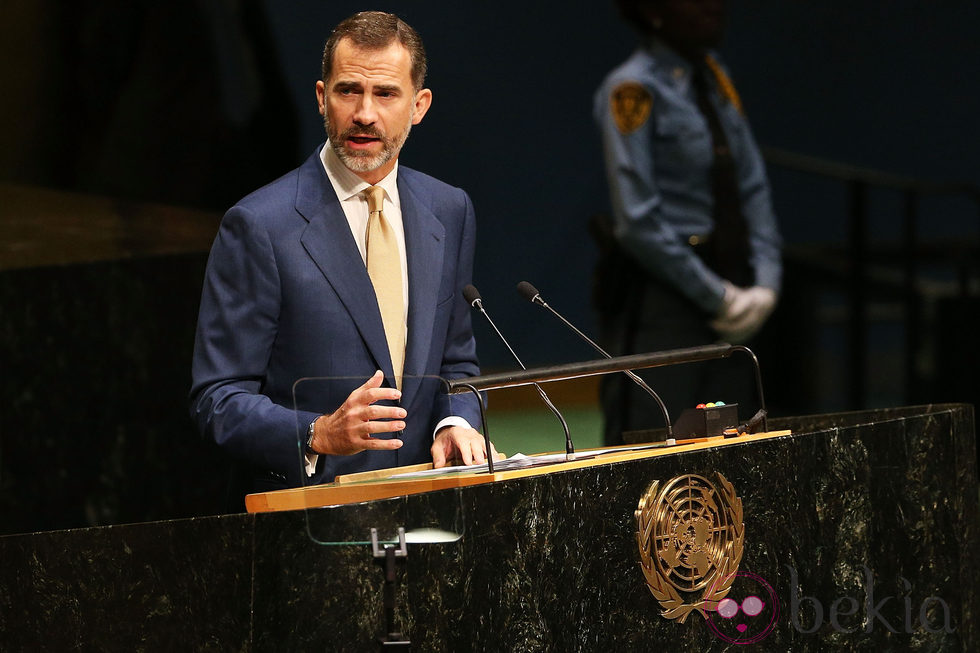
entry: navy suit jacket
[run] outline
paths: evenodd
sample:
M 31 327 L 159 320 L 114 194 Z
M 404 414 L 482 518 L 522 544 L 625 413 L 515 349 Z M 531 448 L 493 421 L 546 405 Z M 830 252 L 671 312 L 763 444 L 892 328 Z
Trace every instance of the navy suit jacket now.
M 332 481 L 336 475 L 431 461 L 432 428 L 444 416 L 459 415 L 477 427 L 480 413 L 475 396 L 445 396 L 443 383 L 416 378 L 427 374 L 452 379 L 479 374 L 469 308 L 460 291 L 471 281 L 475 241 L 475 216 L 467 193 L 400 165 L 397 178 L 406 242 L 409 289 L 408 329 L 401 404 L 408 413 L 402 448 L 392 451 L 364 451 L 351 456 L 320 456 L 313 478 L 304 478 L 302 449 L 308 424 L 319 415 L 334 411 L 352 391 L 379 369 L 385 373 L 387 385 L 393 386 L 393 371 L 376 295 L 342 209 L 319 159 L 319 148 L 302 166 L 241 200 L 224 215 L 208 261 L 202 295 L 192 366 L 191 412 L 201 432 L 251 469 L 258 490 Z

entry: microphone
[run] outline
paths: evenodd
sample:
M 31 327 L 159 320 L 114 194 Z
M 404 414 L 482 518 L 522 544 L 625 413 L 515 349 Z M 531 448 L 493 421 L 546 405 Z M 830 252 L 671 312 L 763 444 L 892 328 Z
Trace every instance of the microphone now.
M 482 313 L 522 370 L 526 370 L 525 366 L 483 307 L 482 299 L 478 290 L 472 284 L 468 284 L 463 289 L 464 300 Z M 566 460 L 574 460 L 576 456 L 566 421 L 545 392 L 538 383 L 533 383 L 542 399 L 559 420 L 563 428 L 566 440 Z
M 601 355 L 608 359 L 613 357 L 544 301 L 539 292 L 533 285 L 526 281 L 521 281 L 517 286 L 518 293 L 530 302 L 546 308 L 569 328 L 590 345 Z M 665 404 L 656 392 L 641 378 L 630 370 L 623 370 L 624 374 L 645 391 L 657 402 L 663 414 L 667 430 L 667 444 L 673 444 L 673 438 L 671 422 Z
M 468 284 L 463 288 L 462 293 L 468 304 L 477 309 L 483 311 L 482 303 L 482 299 L 480 294 L 476 287 L 471 284 Z

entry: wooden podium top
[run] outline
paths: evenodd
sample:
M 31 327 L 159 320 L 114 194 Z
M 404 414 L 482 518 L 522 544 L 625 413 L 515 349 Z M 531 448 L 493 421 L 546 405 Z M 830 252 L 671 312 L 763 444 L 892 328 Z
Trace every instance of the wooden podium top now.
M 283 511 L 333 506 L 483 484 L 613 463 L 746 443 L 789 435 L 791 431 L 785 430 L 727 438 L 721 436 L 680 441 L 671 446 L 660 444 L 653 448 L 637 449 L 638 445 L 577 451 L 575 460 L 494 472 L 449 471 L 443 474 L 404 478 L 391 478 L 402 473 L 431 469 L 431 463 L 369 472 L 339 478 L 334 483 L 246 495 L 246 509 L 251 513 Z M 589 452 L 602 451 L 597 456 Z

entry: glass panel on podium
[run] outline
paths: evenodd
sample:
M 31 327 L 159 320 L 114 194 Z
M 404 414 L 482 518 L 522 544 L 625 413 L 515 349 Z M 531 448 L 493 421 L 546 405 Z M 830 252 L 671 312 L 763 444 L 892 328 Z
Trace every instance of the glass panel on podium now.
M 384 440 L 401 437 L 401 448 L 363 451 L 345 455 L 306 456 L 309 423 L 321 415 L 333 415 L 356 389 L 367 387 L 369 377 L 321 377 L 300 379 L 294 386 L 293 407 L 296 411 L 295 442 L 297 477 L 302 487 L 292 492 L 291 508 L 304 510 L 310 539 L 325 545 L 370 545 L 372 528 L 378 529 L 377 537 L 384 542 L 396 542 L 398 527 L 404 528 L 408 542 L 440 542 L 458 540 L 464 533 L 462 488 L 490 480 L 487 465 L 433 471 L 431 461 L 432 430 L 440 414 L 464 415 L 482 434 L 489 426 L 489 435 L 498 452 L 511 459 L 494 466 L 496 472 L 568 462 L 569 438 L 578 460 L 617 442 L 605 442 L 599 401 L 601 376 L 592 375 L 496 389 L 483 393 L 486 409 L 481 417 L 479 396 L 472 392 L 449 393 L 451 383 L 437 376 L 403 378 L 401 405 L 409 411 L 404 437 L 388 432 L 376 432 L 373 439 Z M 641 437 L 628 445 L 662 441 L 666 438 L 665 419 L 653 398 L 643 397 L 650 405 L 650 421 Z M 425 493 L 423 501 L 408 502 L 399 498 Z M 372 403 L 376 408 L 396 406 L 390 399 Z M 358 510 L 339 510 L 335 507 L 356 503 Z M 399 515 L 392 524 L 391 514 Z
M 434 426 L 441 414 L 469 416 L 471 425 L 482 433 L 478 396 L 472 393 L 449 394 L 447 381 L 437 376 L 403 377 L 401 401 L 365 399 L 363 407 L 348 399 L 356 392 L 355 397 L 391 390 L 390 380 L 383 381 L 380 390 L 370 377 L 359 376 L 302 378 L 293 385 L 293 405 L 297 418 L 295 434 L 296 458 L 302 487 L 287 492 L 294 493 L 293 505 L 304 510 L 308 535 L 315 543 L 327 546 L 400 546 L 399 529 L 403 529 L 405 542 L 409 544 L 433 544 L 457 541 L 464 535 L 465 524 L 461 502 L 460 484 L 451 480 L 466 472 L 433 472 L 431 452 Z M 307 455 L 306 450 L 310 422 L 322 415 L 320 422 L 339 412 L 349 411 L 350 421 L 357 428 L 367 429 L 365 418 L 373 421 L 371 441 L 402 440 L 401 447 L 364 450 L 345 455 Z M 409 413 L 404 420 L 377 416 L 384 409 L 402 406 Z M 383 432 L 382 422 L 405 421 L 405 431 Z M 431 492 L 424 501 L 407 502 L 404 496 Z M 356 510 L 342 508 L 357 503 Z

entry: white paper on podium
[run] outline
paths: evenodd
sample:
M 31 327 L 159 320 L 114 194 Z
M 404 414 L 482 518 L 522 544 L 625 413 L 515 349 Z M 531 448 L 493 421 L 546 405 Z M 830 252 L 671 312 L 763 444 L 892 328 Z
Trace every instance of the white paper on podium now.
M 566 453 L 544 454 L 530 456 L 518 453 L 503 460 L 494 462 L 494 471 L 498 472 L 568 462 L 569 458 Z M 485 473 L 489 471 L 487 463 L 473 465 L 461 465 L 437 468 L 394 475 L 388 478 L 395 479 L 405 479 L 418 478 L 456 473 Z M 608 453 L 620 453 L 662 447 L 665 443 L 660 442 L 626 448 L 622 447 L 592 450 L 576 454 L 572 460 L 583 460 L 593 458 Z
M 505 459 L 494 462 L 494 471 L 504 471 L 529 467 L 535 465 L 556 463 L 565 461 L 566 457 L 565 453 L 532 457 L 519 453 Z M 388 478 L 416 478 L 463 472 L 468 473 L 486 473 L 489 469 L 486 463 L 472 465 L 461 465 L 436 468 L 394 475 Z

